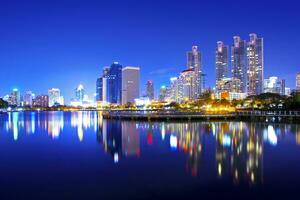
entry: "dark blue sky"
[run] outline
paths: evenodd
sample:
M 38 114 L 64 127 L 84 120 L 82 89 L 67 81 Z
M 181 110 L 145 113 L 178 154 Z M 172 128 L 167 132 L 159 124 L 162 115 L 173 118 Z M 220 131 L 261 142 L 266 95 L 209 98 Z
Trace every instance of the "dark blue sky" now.
M 286 79 L 287 86 L 294 88 L 296 71 L 300 71 L 300 5 L 296 0 L 270 1 L 253 0 L 249 1 L 217 1 L 167 0 L 131 1 L 127 0 L 119 1 L 78 1 L 74 0 L 70 1 L 60 0 L 44 1 L 6 1 L 0 0 L 0 67 L 1 71 L 0 88 L 0 96 L 7 94 L 12 88 L 17 87 L 23 91 L 29 89 L 37 93 L 46 93 L 49 87 L 60 87 L 67 101 L 72 97 L 77 84 L 83 83 L 90 95 L 94 92 L 96 79 L 101 73 L 103 66 L 109 65 L 114 61 L 118 61 L 124 65 L 137 65 L 141 67 L 141 87 L 143 92 L 146 79 L 153 79 L 157 89 L 160 85 L 168 83 L 169 77 L 177 75 L 186 65 L 186 52 L 194 44 L 198 45 L 202 53 L 203 59 L 203 70 L 208 76 L 208 85 L 213 86 L 215 74 L 214 65 L 215 48 L 217 40 L 222 40 L 227 44 L 232 44 L 232 37 L 237 34 L 248 41 L 248 34 L 254 32 L 263 37 L 265 44 L 265 77 L 272 75 L 279 76 Z

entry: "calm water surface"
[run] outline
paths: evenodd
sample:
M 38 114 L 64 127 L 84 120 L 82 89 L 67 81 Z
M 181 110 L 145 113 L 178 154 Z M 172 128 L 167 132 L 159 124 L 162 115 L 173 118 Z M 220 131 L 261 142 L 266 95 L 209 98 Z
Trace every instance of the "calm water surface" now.
M 300 125 L 241 122 L 146 122 L 107 120 L 102 119 L 101 113 L 93 112 L 15 112 L 0 115 L 0 199 L 177 199 L 201 199 L 217 197 L 236 199 L 247 198 L 287 198 L 299 194 L 300 182 Z

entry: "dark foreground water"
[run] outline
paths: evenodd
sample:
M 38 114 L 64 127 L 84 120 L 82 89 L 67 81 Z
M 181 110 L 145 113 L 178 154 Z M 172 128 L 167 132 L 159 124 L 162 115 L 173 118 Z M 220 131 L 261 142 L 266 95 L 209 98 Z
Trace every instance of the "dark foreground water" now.
M 205 199 L 217 197 L 235 199 L 275 199 L 289 199 L 293 196 L 300 195 L 300 125 L 294 124 L 277 124 L 242 122 L 145 122 L 106 120 L 101 118 L 101 113 L 93 112 L 19 112 L 5 114 L 0 114 L 0 199 L 136 199 Z

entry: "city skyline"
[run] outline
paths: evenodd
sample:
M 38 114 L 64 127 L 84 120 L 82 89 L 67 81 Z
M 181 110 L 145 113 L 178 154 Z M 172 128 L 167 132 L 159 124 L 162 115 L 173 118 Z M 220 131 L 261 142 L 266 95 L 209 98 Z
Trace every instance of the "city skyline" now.
M 185 52 L 190 50 L 191 46 L 197 45 L 202 57 L 202 72 L 207 74 L 206 85 L 212 88 L 215 84 L 215 45 L 217 41 L 222 41 L 227 45 L 233 45 L 233 36 L 238 35 L 243 40 L 248 40 L 249 33 L 255 32 L 260 37 L 264 37 L 265 77 L 276 76 L 286 80 L 286 87 L 295 88 L 295 76 L 299 70 L 297 58 L 297 52 L 293 44 L 299 43 L 299 38 L 292 35 L 298 35 L 298 30 L 285 32 L 287 29 L 299 20 L 299 16 L 293 15 L 291 10 L 295 9 L 292 2 L 283 4 L 275 3 L 271 5 L 262 2 L 256 11 L 255 21 L 240 10 L 233 14 L 227 11 L 246 4 L 238 2 L 227 3 L 222 1 L 217 4 L 225 10 L 216 9 L 215 16 L 208 13 L 216 8 L 210 3 L 201 4 L 201 10 L 206 9 L 205 13 L 197 12 L 189 12 L 188 2 L 183 2 L 176 5 L 170 5 L 169 14 L 178 22 L 175 23 L 166 16 L 163 11 L 169 4 L 156 2 L 145 2 L 156 11 L 158 16 L 154 16 L 147 10 L 143 13 L 137 13 L 142 18 L 132 23 L 132 16 L 126 15 L 122 21 L 124 25 L 118 21 L 122 13 L 126 12 L 126 4 L 133 5 L 133 2 L 121 3 L 116 6 L 106 2 L 103 6 L 104 12 L 96 11 L 101 5 L 96 3 L 89 5 L 78 3 L 73 8 L 65 9 L 69 1 L 63 1 L 59 4 L 46 4 L 51 11 L 45 11 L 44 5 L 32 3 L 16 5 L 7 2 L 2 6 L 4 18 L 0 22 L 3 26 L 4 31 L 0 33 L 1 42 L 0 49 L 1 53 L 0 65 L 5 75 L 1 80 L 0 96 L 7 95 L 14 87 L 23 92 L 30 90 L 37 94 L 46 94 L 49 88 L 59 88 L 68 103 L 74 95 L 74 86 L 81 82 L 85 87 L 87 95 L 92 96 L 95 92 L 95 80 L 101 72 L 102 67 L 115 61 L 119 61 L 124 66 L 129 65 L 141 67 L 141 94 L 146 92 L 144 85 L 147 80 L 153 80 L 155 87 L 155 93 L 157 98 L 160 86 L 168 84 L 170 78 L 178 75 L 186 66 L 186 59 Z M 217 18 L 222 15 L 227 26 L 224 30 L 215 32 L 213 27 L 217 22 Z M 73 21 L 79 17 L 75 11 L 82 13 L 92 12 L 81 20 L 79 25 L 85 28 L 82 32 Z M 105 18 L 104 14 L 113 7 L 117 13 L 109 19 Z M 240 18 L 234 26 L 230 24 L 234 14 L 240 14 Z M 140 3 L 136 3 L 127 11 L 133 11 L 142 7 Z M 200 25 L 191 30 L 187 31 L 187 27 L 196 22 Z M 111 35 L 113 27 L 120 28 L 120 33 Z M 268 23 L 271 18 L 278 23 L 273 27 Z M 101 25 L 110 30 L 102 32 L 104 30 L 94 27 Z M 170 29 L 165 28 L 160 31 L 159 27 L 169 24 Z M 66 34 L 69 38 L 65 36 L 55 36 L 56 32 Z M 14 8 L 9 14 L 4 8 Z M 61 22 L 55 21 L 55 16 L 60 16 Z M 22 23 L 29 25 L 27 29 L 22 28 Z M 186 15 L 186 19 L 181 15 L 177 15 L 179 11 Z M 28 11 L 19 12 L 24 6 Z M 200 6 L 198 2 L 192 1 L 195 6 Z M 47 26 L 43 25 L 43 21 L 47 21 Z M 44 13 L 39 13 L 39 9 L 44 10 Z M 275 14 L 280 10 L 281 16 Z M 64 11 L 67 11 L 68 17 L 64 15 Z M 232 70 L 230 63 L 228 71 Z M 145 22 L 145 26 L 142 26 L 141 22 Z M 266 12 L 267 5 L 270 9 Z M 49 30 L 49 35 L 44 33 Z M 15 28 L 16 32 L 10 32 Z M 156 7 L 159 3 L 161 8 Z

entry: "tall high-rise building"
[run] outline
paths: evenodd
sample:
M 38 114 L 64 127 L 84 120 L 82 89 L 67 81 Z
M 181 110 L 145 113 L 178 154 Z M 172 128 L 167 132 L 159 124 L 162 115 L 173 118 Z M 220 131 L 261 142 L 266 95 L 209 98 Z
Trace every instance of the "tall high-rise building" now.
M 233 46 L 231 48 L 231 57 L 232 73 L 232 77 L 240 80 L 240 91 L 244 93 L 245 91 L 246 93 L 246 85 L 247 81 L 246 64 L 247 63 L 246 56 L 246 42 L 243 40 L 238 36 L 234 36 L 233 38 L 234 42 Z
M 84 98 L 85 92 L 84 88 L 82 84 L 79 84 L 77 88 L 75 90 L 75 100 L 78 102 L 83 102 Z
M 148 94 L 146 94 L 149 99 L 152 100 L 154 99 L 154 84 L 152 80 L 148 80 L 146 86 L 146 93 Z
M 166 101 L 167 100 L 167 96 L 168 90 L 167 92 L 168 88 L 167 87 L 163 85 L 162 87 L 161 85 L 159 96 L 159 100 L 162 101 Z
M 192 50 L 188 52 L 187 53 L 187 63 L 188 69 L 193 69 L 195 73 L 194 74 L 193 82 L 192 86 L 193 90 L 193 99 L 197 99 L 201 94 L 202 90 L 201 85 L 202 75 L 201 56 L 199 49 L 198 51 L 198 46 L 192 46 Z
M 296 90 L 299 91 L 300 91 L 300 71 L 298 74 L 297 72 L 296 79 Z
M 247 45 L 247 91 L 248 95 L 257 95 L 262 93 L 263 91 L 264 70 L 264 55 L 263 38 L 258 38 L 256 34 L 253 33 L 248 36 L 250 36 L 250 40 Z
M 49 107 L 51 107 L 57 105 L 63 105 L 64 103 L 63 97 L 62 97 L 60 93 L 60 89 L 56 88 L 53 88 L 48 90 L 49 102 Z
M 15 87 L 9 96 L 8 101 L 9 105 L 14 106 L 19 106 L 21 103 L 21 98 L 19 90 L 16 88 Z
M 26 106 L 30 106 L 30 108 L 33 104 L 34 94 L 33 95 L 32 91 L 26 91 L 24 95 L 23 101 L 24 99 L 24 105 Z
M 179 96 L 178 100 L 179 102 L 185 100 L 190 100 L 194 99 L 194 92 L 193 83 L 196 81 L 193 79 L 197 78 L 195 75 L 195 71 L 194 71 L 191 69 L 187 69 L 182 71 L 179 77 L 179 87 L 178 85 L 179 92 L 178 96 Z
M 105 66 L 103 70 L 103 74 L 97 79 L 96 86 L 96 101 L 103 102 L 107 102 L 107 78 L 109 70 L 109 67 Z
M 127 66 L 122 69 L 122 104 L 133 103 L 135 103 L 135 99 L 139 98 L 139 93 L 140 87 L 139 89 L 140 82 L 139 84 L 140 78 L 140 68 L 138 67 Z
M 120 104 L 121 104 L 122 100 L 121 101 L 122 97 L 122 64 L 121 66 L 118 62 L 114 62 L 110 67 L 108 72 L 107 79 L 107 100 L 109 103 Z
M 264 79 L 264 93 L 276 93 L 281 95 L 285 95 L 285 81 L 284 79 L 280 79 L 277 77 L 269 77 L 268 79 Z
M 216 70 L 216 83 L 217 89 L 219 89 L 218 84 L 219 86 L 219 81 L 220 81 L 225 78 L 228 78 L 228 46 L 224 45 L 222 41 L 218 41 L 217 43 L 216 54 L 216 64 L 215 62 Z

